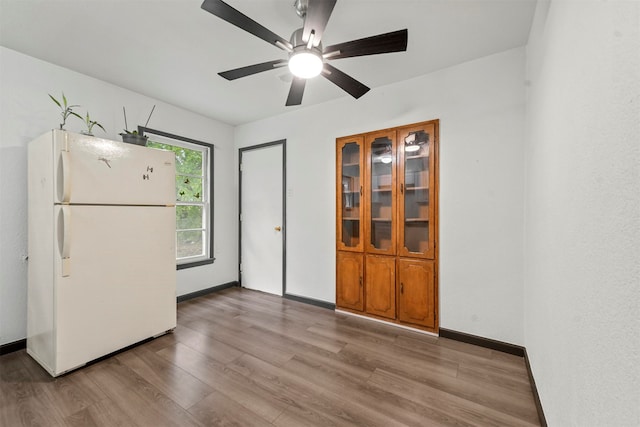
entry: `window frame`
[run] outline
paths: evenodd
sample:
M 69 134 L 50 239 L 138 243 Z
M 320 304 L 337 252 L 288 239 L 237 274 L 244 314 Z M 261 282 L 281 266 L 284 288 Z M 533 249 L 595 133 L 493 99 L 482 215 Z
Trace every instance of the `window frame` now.
M 203 256 L 184 258 L 181 262 L 177 257 L 177 249 L 176 252 L 176 269 L 178 270 L 205 265 L 211 264 L 215 262 L 214 251 L 214 151 L 215 145 L 197 140 L 142 126 L 138 126 L 138 134 L 144 136 L 155 135 L 174 140 L 185 145 L 174 144 L 189 149 L 193 149 L 187 146 L 187 144 L 202 146 L 208 151 L 207 162 L 207 166 L 203 166 L 203 170 L 208 166 L 207 192 L 208 196 L 207 202 L 204 207 L 207 210 L 209 222 L 202 225 L 207 225 L 205 236 L 206 239 L 208 233 L 208 253 Z M 176 243 L 177 241 L 177 229 L 176 231 Z M 176 206 L 180 203 L 176 201 Z M 190 262 L 189 259 L 195 259 Z

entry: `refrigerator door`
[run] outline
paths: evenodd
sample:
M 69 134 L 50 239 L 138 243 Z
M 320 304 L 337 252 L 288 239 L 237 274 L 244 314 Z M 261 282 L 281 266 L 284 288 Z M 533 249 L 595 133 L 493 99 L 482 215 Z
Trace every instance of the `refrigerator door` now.
M 176 200 L 175 189 L 175 156 L 173 152 L 155 149 L 62 131 L 53 130 L 54 150 L 53 154 L 56 203 L 84 204 L 131 205 L 174 205 Z
M 54 266 L 55 284 L 54 300 L 55 332 L 55 365 L 52 375 L 58 375 L 100 357 L 140 341 L 175 328 L 176 324 L 175 211 L 174 207 L 128 206 L 63 206 L 55 206 L 56 241 Z

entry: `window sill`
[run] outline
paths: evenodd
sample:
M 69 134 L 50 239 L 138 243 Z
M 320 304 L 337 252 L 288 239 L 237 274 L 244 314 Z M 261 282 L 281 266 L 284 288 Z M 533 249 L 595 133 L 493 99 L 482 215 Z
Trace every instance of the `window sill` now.
M 207 259 L 179 264 L 176 265 L 176 270 L 180 270 L 188 268 L 200 266 L 204 265 L 213 264 L 215 260 L 215 258 L 209 258 Z

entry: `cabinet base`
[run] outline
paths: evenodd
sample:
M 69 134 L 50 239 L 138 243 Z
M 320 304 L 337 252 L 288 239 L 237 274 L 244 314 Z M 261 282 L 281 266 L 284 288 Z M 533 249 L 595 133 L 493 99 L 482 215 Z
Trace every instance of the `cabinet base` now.
M 346 310 L 341 308 L 336 308 L 335 311 L 337 313 L 348 315 L 384 324 L 415 332 L 421 333 L 427 335 L 438 337 L 439 335 L 438 333 L 430 330 L 422 329 L 418 326 L 410 326 L 408 325 L 386 320 L 368 315 L 359 314 L 355 312 Z

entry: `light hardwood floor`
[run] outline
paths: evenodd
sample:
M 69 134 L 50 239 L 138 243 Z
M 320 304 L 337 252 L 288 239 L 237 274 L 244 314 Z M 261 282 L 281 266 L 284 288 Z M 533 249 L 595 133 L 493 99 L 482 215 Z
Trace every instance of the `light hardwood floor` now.
M 197 426 L 206 425 L 241 426 L 464 426 L 530 426 L 539 424 L 523 358 L 446 339 L 428 336 L 261 293 L 233 288 L 181 303 L 178 307 L 178 326 L 174 332 L 53 380 L 23 350 L 0 357 L 0 426 Z

